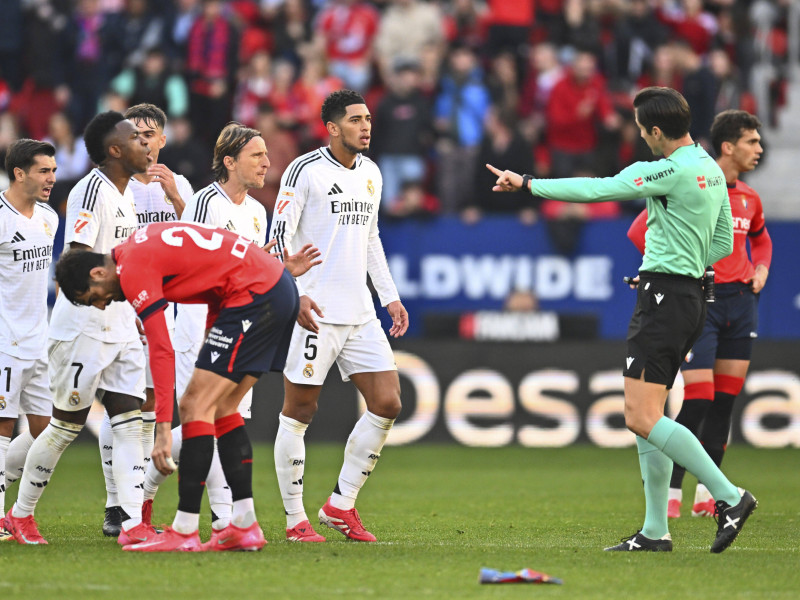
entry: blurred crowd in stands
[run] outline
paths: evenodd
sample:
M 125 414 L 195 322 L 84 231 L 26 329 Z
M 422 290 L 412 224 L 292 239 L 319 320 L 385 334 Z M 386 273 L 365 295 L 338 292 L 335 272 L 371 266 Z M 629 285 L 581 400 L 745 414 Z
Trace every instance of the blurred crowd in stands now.
M 486 213 L 513 213 L 529 224 L 540 218 L 567 223 L 559 234 L 568 247 L 572 222 L 618 215 L 621 207 L 611 204 L 578 206 L 490 193 L 493 177 L 482 165 L 487 162 L 540 177 L 609 176 L 635 160 L 650 158 L 633 120 L 632 97 L 642 86 L 663 85 L 681 90 L 693 110 L 692 137 L 704 144 L 715 112 L 734 107 L 757 113 L 765 123 L 776 124 L 776 112 L 784 101 L 787 54 L 787 0 L 0 0 L 0 154 L 18 136 L 52 140 L 58 150 L 59 193 L 53 194 L 56 205 L 91 166 L 79 134 L 96 112 L 149 101 L 163 107 L 169 116 L 168 144 L 160 156 L 165 164 L 188 178 L 197 190 L 211 179 L 210 156 L 218 132 L 231 118 L 259 129 L 267 141 L 272 167 L 258 198 L 271 210 L 283 170 L 295 156 L 326 143 L 328 133 L 318 117 L 323 98 L 332 91 L 346 86 L 363 93 L 375 119 L 370 154 L 381 165 L 384 181 L 382 208 L 387 218 L 459 213 L 467 222 L 476 222 Z

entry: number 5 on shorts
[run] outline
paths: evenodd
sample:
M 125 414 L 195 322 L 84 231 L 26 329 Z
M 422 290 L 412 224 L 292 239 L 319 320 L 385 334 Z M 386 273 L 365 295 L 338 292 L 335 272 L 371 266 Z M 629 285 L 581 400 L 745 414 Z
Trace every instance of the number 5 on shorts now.
M 317 353 L 317 347 L 315 343 L 318 337 L 316 334 L 310 334 L 306 336 L 305 347 L 307 350 L 304 356 L 307 360 L 315 360 Z

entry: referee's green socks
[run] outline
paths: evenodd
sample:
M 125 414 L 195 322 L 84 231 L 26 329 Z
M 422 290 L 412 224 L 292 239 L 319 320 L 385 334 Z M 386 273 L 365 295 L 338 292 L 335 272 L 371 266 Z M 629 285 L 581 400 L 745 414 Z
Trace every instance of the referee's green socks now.
M 662 417 L 653 427 L 647 439 L 648 442 L 659 449 L 676 463 L 681 465 L 706 486 L 716 501 L 723 500 L 731 506 L 736 506 L 741 498 L 738 488 L 729 481 L 708 455 L 696 437 L 685 427 L 666 417 Z
M 646 502 L 645 518 L 641 533 L 644 536 L 652 540 L 660 540 L 669 532 L 667 512 L 669 484 L 672 471 L 673 461 L 655 446 L 640 436 L 636 436 L 637 446 Z

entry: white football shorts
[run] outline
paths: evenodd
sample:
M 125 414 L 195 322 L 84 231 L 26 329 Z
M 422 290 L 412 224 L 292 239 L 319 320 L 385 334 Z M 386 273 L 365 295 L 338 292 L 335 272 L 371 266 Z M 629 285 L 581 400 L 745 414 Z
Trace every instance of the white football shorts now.
M 50 392 L 49 381 L 46 361 L 39 359 L 22 359 L 0 352 L 0 419 L 15 419 L 19 417 L 21 408 L 22 413 L 49 417 L 52 413 L 52 398 Z
M 71 341 L 49 340 L 49 374 L 54 407 L 69 412 L 75 412 L 91 407 L 98 389 L 128 395 L 145 400 L 145 359 L 143 347 L 140 341 L 113 343 L 103 342 L 84 335 L 80 335 Z
M 293 384 L 322 385 L 335 360 L 343 381 L 349 381 L 350 375 L 369 372 L 379 372 L 397 370 L 392 349 L 378 319 L 375 318 L 362 325 L 342 325 L 319 323 L 319 334 L 314 334 L 295 323 L 284 374 Z

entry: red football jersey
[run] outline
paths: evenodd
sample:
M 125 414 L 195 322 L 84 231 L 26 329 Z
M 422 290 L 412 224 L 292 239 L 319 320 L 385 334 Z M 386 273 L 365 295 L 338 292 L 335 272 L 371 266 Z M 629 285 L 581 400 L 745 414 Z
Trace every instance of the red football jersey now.
M 738 179 L 734 186 L 728 185 L 728 193 L 733 220 L 734 232 L 734 248 L 732 254 L 714 264 L 716 282 L 720 283 L 739 282 L 748 283 L 754 275 L 755 265 L 762 264 L 769 268 L 771 260 L 772 244 L 766 229 L 764 215 L 760 196 L 749 186 Z M 747 252 L 746 241 L 749 236 L 751 244 L 752 262 Z
M 728 185 L 728 194 L 732 212 L 734 233 L 734 247 L 731 255 L 718 261 L 714 266 L 716 283 L 727 283 L 736 282 L 749 283 L 754 274 L 755 266 L 762 264 L 769 270 L 772 253 L 772 243 L 766 228 L 762 204 L 759 196 L 751 187 L 738 179 L 734 185 Z M 645 209 L 634 221 L 629 229 L 628 236 L 640 252 L 644 253 L 647 213 Z M 750 241 L 752 261 L 747 252 L 747 241 L 748 237 Z
M 111 251 L 123 293 L 143 322 L 148 343 L 156 400 L 157 422 L 171 421 L 174 383 L 174 356 L 163 312 L 169 302 L 209 304 L 207 328 L 214 322 L 221 308 L 242 306 L 252 302 L 251 293 L 263 294 L 269 291 L 281 277 L 284 267 L 281 262 L 236 233 L 196 223 L 180 222 L 153 223 L 139 230 Z

